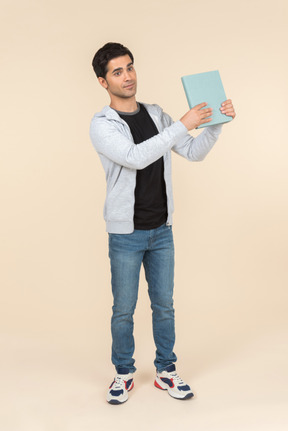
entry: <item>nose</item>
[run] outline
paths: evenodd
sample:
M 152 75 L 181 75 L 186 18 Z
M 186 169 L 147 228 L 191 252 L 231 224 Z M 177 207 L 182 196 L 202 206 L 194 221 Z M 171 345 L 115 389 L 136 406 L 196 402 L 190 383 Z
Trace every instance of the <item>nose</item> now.
M 126 70 L 125 72 L 124 70 L 124 79 L 125 81 L 129 81 L 131 78 L 131 72 Z

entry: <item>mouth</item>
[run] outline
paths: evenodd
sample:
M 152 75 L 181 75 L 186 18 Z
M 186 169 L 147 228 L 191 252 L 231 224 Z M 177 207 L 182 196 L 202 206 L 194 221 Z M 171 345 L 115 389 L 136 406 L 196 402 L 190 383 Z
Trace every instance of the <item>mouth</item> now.
M 133 88 L 135 84 L 133 83 L 131 84 L 130 84 L 126 86 L 123 87 L 126 89 L 132 89 Z

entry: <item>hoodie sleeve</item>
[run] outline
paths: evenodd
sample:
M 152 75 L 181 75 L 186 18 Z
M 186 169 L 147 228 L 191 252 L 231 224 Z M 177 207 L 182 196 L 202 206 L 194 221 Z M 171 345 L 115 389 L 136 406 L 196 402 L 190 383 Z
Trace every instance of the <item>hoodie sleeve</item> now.
M 221 132 L 222 128 L 222 124 L 218 125 L 215 125 L 204 128 L 202 132 L 198 136 L 194 138 L 188 133 L 186 128 L 186 135 L 180 139 L 173 145 L 172 150 L 176 153 L 190 161 L 202 161 L 207 155 L 213 147 L 217 140 Z M 163 112 L 164 120 L 166 126 L 173 124 L 172 118 L 167 114 Z
M 139 144 L 134 144 L 132 137 L 128 139 L 124 124 L 119 124 L 119 122 L 100 117 L 94 117 L 91 122 L 90 129 L 90 136 L 93 146 L 99 154 L 122 166 L 133 169 L 139 170 L 144 168 L 160 158 L 180 140 L 183 140 L 187 134 L 187 128 L 179 121 L 178 121 L 165 128 L 162 132 Z

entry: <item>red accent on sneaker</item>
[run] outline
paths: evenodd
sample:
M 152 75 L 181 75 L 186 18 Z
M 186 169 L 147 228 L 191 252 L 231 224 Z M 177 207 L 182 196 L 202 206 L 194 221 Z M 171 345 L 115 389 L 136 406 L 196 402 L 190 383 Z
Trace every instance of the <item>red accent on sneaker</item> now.
M 172 379 L 168 379 L 171 381 L 172 385 L 172 386 L 169 385 L 171 389 L 175 387 L 173 379 L 171 378 Z M 165 383 L 164 379 L 166 379 L 161 377 L 160 379 Z
M 129 391 L 132 389 L 133 389 L 134 385 L 134 381 L 132 381 L 132 385 L 128 388 L 127 387 L 127 381 L 124 381 L 125 385 L 125 389 Z
M 154 386 L 162 390 L 166 390 L 164 389 L 158 384 L 156 380 L 154 382 Z

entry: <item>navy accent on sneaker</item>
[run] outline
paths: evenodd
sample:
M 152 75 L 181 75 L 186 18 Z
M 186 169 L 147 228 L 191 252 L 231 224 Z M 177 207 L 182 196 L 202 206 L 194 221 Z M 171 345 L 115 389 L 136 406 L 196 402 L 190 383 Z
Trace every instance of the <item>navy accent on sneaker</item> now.
M 165 383 L 169 385 L 169 387 L 173 388 L 174 386 L 174 384 L 171 380 L 171 379 L 163 377 L 161 377 L 161 380 Z
M 133 378 L 131 379 L 126 382 L 126 388 L 128 391 L 133 381 Z
M 112 396 L 119 396 L 123 394 L 125 392 L 122 390 L 111 390 L 110 393 Z
M 184 385 L 186 386 L 177 386 L 178 390 L 183 391 L 189 391 L 190 390 L 190 386 L 188 385 Z

